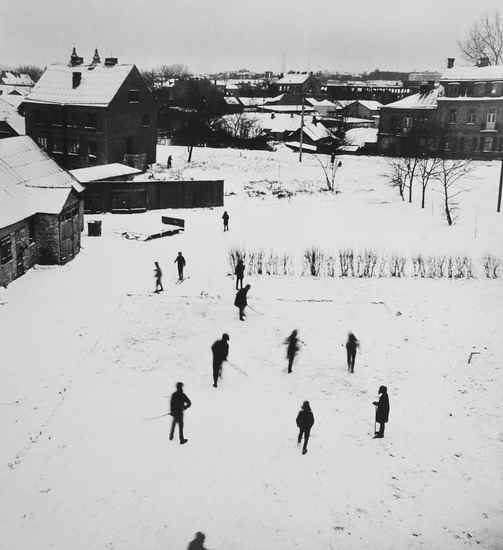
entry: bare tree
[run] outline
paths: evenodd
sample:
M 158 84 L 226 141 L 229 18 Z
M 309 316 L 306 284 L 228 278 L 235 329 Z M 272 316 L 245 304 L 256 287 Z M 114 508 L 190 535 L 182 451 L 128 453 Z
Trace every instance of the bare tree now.
M 464 56 L 468 61 L 477 62 L 481 58 L 488 58 L 491 65 L 496 65 L 503 62 L 503 22 L 499 10 L 491 14 L 485 14 L 477 21 L 471 27 L 465 40 L 459 41 L 458 46 Z
M 455 221 L 455 213 L 458 204 L 456 198 L 464 191 L 458 185 L 461 178 L 469 174 L 472 170 L 472 161 L 464 159 L 460 160 L 456 160 L 440 159 L 438 163 L 438 169 L 435 174 L 435 179 L 440 182 L 442 190 L 444 205 L 444 210 L 447 222 L 449 226 L 453 225 Z
M 431 180 L 436 178 L 441 160 L 438 158 L 420 158 L 417 171 L 419 180 L 421 184 L 421 189 L 422 193 L 421 200 L 421 208 L 425 209 L 425 200 L 426 190 Z
M 221 119 L 221 127 L 234 138 L 243 139 L 252 139 L 257 137 L 262 131 L 257 119 L 245 113 L 237 113 L 235 114 L 227 115 Z
M 407 187 L 409 191 L 408 198 L 410 204 L 412 201 L 412 192 L 414 180 L 414 176 L 418 167 L 420 160 L 420 156 L 410 156 L 412 157 L 400 158 L 394 158 L 389 163 L 390 167 L 390 171 L 388 174 L 388 178 L 390 181 L 392 186 L 398 188 L 402 200 L 405 201 L 405 197 L 404 192 Z

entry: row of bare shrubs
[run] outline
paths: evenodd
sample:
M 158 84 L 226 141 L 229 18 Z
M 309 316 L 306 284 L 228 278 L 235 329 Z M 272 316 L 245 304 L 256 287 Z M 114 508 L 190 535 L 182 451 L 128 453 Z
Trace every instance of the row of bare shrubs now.
M 394 277 L 468 279 L 475 277 L 472 260 L 466 256 L 458 255 L 454 256 L 442 255 L 437 256 L 417 254 L 410 259 L 400 254 L 382 255 L 371 249 L 356 251 L 352 248 L 340 249 L 336 255 L 328 254 L 315 246 L 305 250 L 301 261 L 297 266 L 292 255 L 288 253 L 279 254 L 271 250 L 267 252 L 262 249 L 231 248 L 229 252 L 229 260 L 233 273 L 238 260 L 243 259 L 246 275 L 292 276 L 333 277 L 373 278 Z M 482 260 L 485 277 L 495 279 L 500 277 L 501 259 L 487 254 Z

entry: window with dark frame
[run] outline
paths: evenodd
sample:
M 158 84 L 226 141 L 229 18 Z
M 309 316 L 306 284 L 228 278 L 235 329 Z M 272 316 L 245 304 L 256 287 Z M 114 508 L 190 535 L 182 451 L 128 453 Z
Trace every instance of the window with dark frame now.
M 449 123 L 456 123 L 457 119 L 457 110 L 455 109 L 450 109 L 449 112 Z
M 468 118 L 467 123 L 470 124 L 475 124 L 476 122 L 476 111 L 474 110 L 470 110 L 468 113 Z
M 140 91 L 135 89 L 130 89 L 132 90 L 128 90 L 128 102 L 131 103 L 139 103 L 140 101 Z
M 88 155 L 89 159 L 96 159 L 97 157 L 97 142 L 95 141 L 88 141 Z
M 45 151 L 49 150 L 48 149 L 48 138 L 44 136 L 37 136 L 36 139 L 36 141 L 40 148 L 41 148 Z
M 142 126 L 150 126 L 150 117 L 148 114 L 144 114 L 142 117 L 142 121 L 141 122 Z
M 86 116 L 85 124 L 85 128 L 92 129 L 96 129 L 97 127 L 97 119 L 96 114 L 92 113 L 87 113 Z
M 67 154 L 72 155 L 78 155 L 79 153 L 79 143 L 78 139 L 72 138 L 74 139 L 70 139 L 67 143 Z
M 34 217 L 31 217 L 28 222 L 28 239 L 30 244 L 34 243 L 36 239 L 35 226 L 35 221 Z
M 12 260 L 12 252 L 11 239 L 10 235 L 0 238 L 0 264 L 5 264 Z

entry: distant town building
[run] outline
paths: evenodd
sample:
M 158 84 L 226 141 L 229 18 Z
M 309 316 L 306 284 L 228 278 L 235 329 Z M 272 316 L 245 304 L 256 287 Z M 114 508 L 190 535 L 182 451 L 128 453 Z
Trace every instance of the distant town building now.
M 10 95 L 21 96 L 25 96 L 29 94 L 34 85 L 34 82 L 28 74 L 22 73 L 16 73 L 12 71 L 0 71 L 0 96 L 6 96 Z
M 286 93 L 299 96 L 304 94 L 308 94 L 316 96 L 320 93 L 321 85 L 319 79 L 313 76 L 312 73 L 288 73 L 281 78 L 275 83 L 280 93 Z
M 64 168 L 71 169 L 116 162 L 122 162 L 142 169 L 156 161 L 156 135 L 157 117 L 154 97 L 135 65 L 119 64 L 117 58 L 107 58 L 102 62 L 96 49 L 91 64 L 84 65 L 83 58 L 78 56 L 74 48 L 68 65 L 52 65 L 48 67 L 31 92 L 22 103 L 26 121 L 26 133 L 31 137 Z
M 412 94 L 415 90 L 404 85 L 402 81 L 339 81 L 329 80 L 326 85 L 328 98 L 332 100 L 373 100 L 385 104 L 395 101 Z
M 374 100 L 357 100 L 350 103 L 343 108 L 343 112 L 345 116 L 353 117 L 358 118 L 368 119 L 376 121 L 379 117 L 380 110 L 383 105 L 379 102 Z
M 49 264 L 63 264 L 72 259 L 80 250 L 80 235 L 83 228 L 83 203 L 80 195 L 82 188 L 74 178 L 60 167 L 27 136 L 0 139 L 0 285 L 5 286 L 36 263 Z

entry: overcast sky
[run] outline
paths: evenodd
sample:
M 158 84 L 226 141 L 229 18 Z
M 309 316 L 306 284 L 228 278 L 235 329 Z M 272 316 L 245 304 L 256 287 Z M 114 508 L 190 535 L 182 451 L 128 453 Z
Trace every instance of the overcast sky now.
M 243 68 L 281 71 L 283 54 L 287 70 L 328 69 L 361 71 L 375 69 L 418 70 L 443 68 L 447 57 L 460 57 L 456 42 L 482 13 L 495 10 L 499 2 L 495 0 L 425 0 L 409 2 L 402 0 L 250 0 L 63 0 L 0 0 L 0 64 L 34 63 L 40 65 L 67 61 L 73 44 L 87 61 L 97 45 L 102 56 L 113 55 L 119 57 L 119 61 L 135 63 L 143 69 L 163 63 L 183 63 L 196 72 Z

